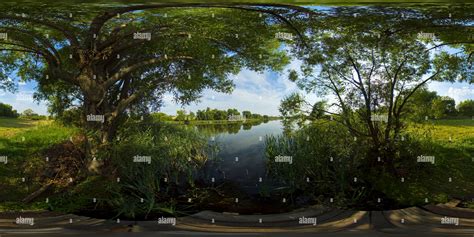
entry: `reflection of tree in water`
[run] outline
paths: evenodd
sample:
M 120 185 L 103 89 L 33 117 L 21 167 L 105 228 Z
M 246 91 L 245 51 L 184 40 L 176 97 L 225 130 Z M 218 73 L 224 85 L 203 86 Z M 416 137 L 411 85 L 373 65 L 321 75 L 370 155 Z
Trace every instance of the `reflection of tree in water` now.
M 252 126 L 252 124 L 243 124 L 242 129 L 245 130 L 250 130 Z
M 235 122 L 231 123 L 219 124 L 203 124 L 195 125 L 196 129 L 201 133 L 207 136 L 211 136 L 223 133 L 236 134 L 240 131 L 241 127 L 244 130 L 249 130 L 254 126 L 260 125 L 263 121 L 259 120 L 257 121 Z

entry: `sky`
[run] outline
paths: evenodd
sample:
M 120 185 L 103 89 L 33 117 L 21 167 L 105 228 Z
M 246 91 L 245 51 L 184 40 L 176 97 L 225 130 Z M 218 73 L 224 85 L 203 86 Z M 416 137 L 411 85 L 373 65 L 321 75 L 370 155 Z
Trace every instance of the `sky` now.
M 172 94 L 165 94 L 164 99 L 164 104 L 160 111 L 174 115 L 178 109 L 183 109 L 195 112 L 199 109 L 204 109 L 207 107 L 221 109 L 235 108 L 241 111 L 248 110 L 254 113 L 264 114 L 274 116 L 280 115 L 278 109 L 281 100 L 286 96 L 294 92 L 299 92 L 306 96 L 306 100 L 311 103 L 315 102 L 322 99 L 313 94 L 309 95 L 298 89 L 297 85 L 289 80 L 286 72 L 290 69 L 295 69 L 298 71 L 301 62 L 293 61 L 280 73 L 268 71 L 260 73 L 244 69 L 236 75 L 232 76 L 235 86 L 234 91 L 230 94 L 220 93 L 210 90 L 204 91 L 200 100 L 188 106 L 183 107 L 174 101 Z M 0 102 L 12 105 L 19 113 L 27 109 L 31 109 L 39 114 L 48 115 L 46 102 L 37 102 L 33 100 L 33 94 L 36 89 L 36 83 L 32 81 L 24 83 L 20 83 L 16 80 L 18 84 L 18 93 L 11 93 L 0 90 Z M 456 103 L 469 99 L 474 100 L 474 86 L 467 83 L 431 82 L 428 85 L 428 90 L 435 91 L 442 96 L 448 96 L 455 99 Z M 328 7 L 313 7 L 319 10 L 328 10 Z M 329 98 L 330 103 L 333 99 Z
M 232 94 L 226 94 L 208 90 L 204 91 L 203 96 L 199 103 L 194 103 L 189 106 L 182 107 L 174 102 L 172 95 L 169 94 L 164 97 L 164 105 L 160 111 L 170 114 L 176 114 L 176 110 L 183 109 L 194 112 L 199 109 L 202 109 L 207 107 L 221 109 L 236 108 L 240 111 L 247 110 L 256 113 L 276 116 L 280 115 L 278 109 L 281 100 L 286 96 L 294 92 L 301 92 L 309 103 L 313 103 L 319 100 L 324 99 L 312 94 L 308 94 L 300 90 L 295 83 L 290 81 L 286 73 L 280 75 L 268 72 L 260 74 L 249 70 L 243 70 L 234 78 L 235 88 Z M 456 104 L 467 99 L 474 100 L 474 85 L 466 83 L 432 82 L 428 84 L 428 90 L 435 91 L 441 96 L 448 96 L 456 100 Z
M 235 86 L 234 91 L 230 94 L 220 93 L 210 90 L 205 90 L 199 102 L 196 102 L 184 107 L 175 103 L 171 94 L 166 94 L 164 98 L 164 105 L 161 109 L 162 112 L 174 115 L 178 109 L 183 109 L 195 112 L 199 109 L 204 109 L 207 107 L 221 109 L 235 108 L 241 111 L 248 110 L 254 113 L 264 114 L 274 116 L 279 115 L 278 107 L 282 99 L 293 92 L 301 92 L 295 83 L 290 81 L 286 72 L 290 69 L 294 69 L 299 68 L 299 62 L 293 61 L 280 73 L 268 71 L 261 73 L 244 69 L 236 75 L 232 76 Z M 0 91 L 0 102 L 12 105 L 19 113 L 29 108 L 39 114 L 47 115 L 47 103 L 43 102 L 39 103 L 33 100 L 33 95 L 36 86 L 35 82 L 18 83 L 18 92 L 13 94 L 8 92 Z M 435 91 L 442 96 L 448 96 L 454 98 L 457 104 L 461 101 L 469 99 L 474 100 L 474 86 L 467 83 L 431 82 L 428 86 L 429 90 Z M 313 94 L 311 95 L 304 93 L 308 102 L 313 103 L 322 99 Z

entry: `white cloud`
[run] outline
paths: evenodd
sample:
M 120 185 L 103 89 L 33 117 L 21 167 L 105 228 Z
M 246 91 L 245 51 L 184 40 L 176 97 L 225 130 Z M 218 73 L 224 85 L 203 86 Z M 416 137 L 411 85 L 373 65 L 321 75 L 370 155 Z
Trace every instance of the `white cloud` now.
M 464 83 L 460 83 L 440 82 L 432 82 L 428 85 L 428 89 L 432 91 L 436 91 L 440 96 L 448 96 L 452 98 L 456 101 L 457 104 L 462 101 L 470 99 L 473 100 L 474 98 L 474 87 L 472 84 Z
M 458 102 L 469 99 L 474 99 L 474 88 L 465 86 L 461 88 L 449 87 L 448 91 L 448 95 L 454 99 L 455 99 L 456 102 Z
M 298 60 L 294 60 L 279 73 L 268 71 L 261 73 L 248 70 L 243 70 L 236 75 L 231 77 L 235 85 L 234 91 L 230 94 L 219 93 L 211 90 L 205 90 L 199 103 L 194 103 L 184 108 L 189 111 L 194 111 L 208 107 L 213 108 L 220 109 L 237 108 L 239 111 L 248 110 L 255 113 L 270 115 L 279 115 L 278 108 L 282 99 L 286 96 L 294 92 L 298 92 L 304 95 L 308 102 L 312 104 L 322 99 L 314 94 L 309 94 L 299 89 L 296 84 L 288 79 L 288 70 L 295 70 L 299 73 L 302 62 Z M 174 114 L 181 106 L 172 101 L 170 93 L 165 96 L 165 106 L 160 110 L 169 114 Z M 329 102 L 331 104 L 334 98 L 328 97 Z

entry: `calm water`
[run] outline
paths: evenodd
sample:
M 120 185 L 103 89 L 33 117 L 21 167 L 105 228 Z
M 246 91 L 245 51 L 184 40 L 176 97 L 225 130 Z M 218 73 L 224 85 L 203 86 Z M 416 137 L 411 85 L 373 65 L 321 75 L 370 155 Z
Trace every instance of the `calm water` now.
M 234 182 L 246 192 L 252 194 L 258 191 L 259 178 L 262 178 L 262 183 L 267 183 L 266 176 L 265 159 L 264 155 L 265 151 L 265 136 L 270 135 L 278 135 L 282 133 L 283 128 L 280 120 L 273 120 L 265 123 L 249 124 L 215 125 L 200 125 L 196 127 L 201 131 L 210 134 L 209 142 L 217 145 L 218 149 L 215 159 L 209 160 L 206 164 L 203 170 L 203 177 L 210 182 L 214 176 L 215 183 L 220 183 L 224 181 Z

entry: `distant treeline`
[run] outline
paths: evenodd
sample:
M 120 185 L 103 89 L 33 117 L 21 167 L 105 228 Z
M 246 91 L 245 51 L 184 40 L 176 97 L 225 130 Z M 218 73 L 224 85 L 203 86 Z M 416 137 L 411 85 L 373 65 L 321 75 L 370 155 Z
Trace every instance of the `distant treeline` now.
M 456 105 L 455 101 L 453 98 L 446 96 L 440 96 L 434 91 L 430 91 L 426 89 L 421 89 L 414 93 L 412 100 L 408 104 L 407 110 L 409 117 L 416 118 L 424 118 L 426 117 L 438 119 L 443 119 L 461 117 L 466 117 L 471 118 L 474 114 L 474 100 L 465 100 Z
M 212 109 L 208 107 L 204 110 L 197 110 L 196 113 L 192 112 L 192 111 L 188 113 L 184 110 L 178 110 L 175 117 L 162 112 L 153 113 L 152 115 L 153 117 L 162 121 L 176 121 L 199 120 L 229 120 L 229 118 L 233 118 L 236 120 L 242 119 L 265 120 L 277 119 L 280 117 L 273 116 L 263 115 L 256 113 L 252 113 L 249 111 L 245 111 L 239 112 L 236 108 L 231 108 L 226 110 Z
M 15 118 L 19 116 L 18 112 L 16 110 L 15 111 L 11 105 L 0 103 L 0 117 L 6 117 Z
M 39 120 L 46 119 L 46 116 L 42 115 L 39 115 L 32 110 L 33 109 L 27 109 L 20 114 L 19 114 L 16 109 L 15 111 L 12 106 L 8 104 L 0 103 L 0 117 L 17 118 L 22 118 L 35 120 Z

